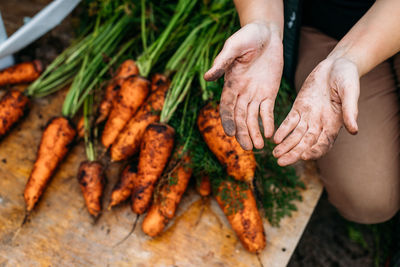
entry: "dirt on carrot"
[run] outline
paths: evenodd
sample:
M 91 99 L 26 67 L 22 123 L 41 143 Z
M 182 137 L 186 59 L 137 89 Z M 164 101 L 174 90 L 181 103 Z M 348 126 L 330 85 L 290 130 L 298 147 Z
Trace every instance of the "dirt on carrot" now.
M 32 210 L 45 189 L 52 175 L 61 161 L 62 161 L 69 150 L 76 134 L 76 130 L 69 120 L 63 117 L 56 117 L 49 122 L 43 133 L 39 147 L 36 160 L 32 171 L 25 188 L 24 195 L 27 213 Z
M 40 75 L 43 69 L 42 63 L 38 60 L 35 60 L 31 62 L 24 62 L 5 69 L 0 71 L 0 86 L 2 86 L 23 83 L 28 83 L 33 81 L 37 79 Z
M 102 163 L 95 161 L 85 161 L 80 164 L 77 177 L 83 194 L 88 211 L 94 218 L 98 217 L 101 212 L 101 200 L 104 189 L 105 183 L 104 169 Z
M 218 188 L 216 198 L 219 205 L 227 217 L 229 222 L 242 244 L 248 251 L 253 253 L 261 251 L 266 246 L 266 242 L 264 230 L 260 214 L 259 213 L 254 195 L 249 186 L 245 184 L 241 184 L 237 181 L 231 180 L 232 181 L 225 180 L 227 181 L 222 181 Z
M 7 133 L 15 123 L 19 121 L 28 110 L 29 106 L 29 100 L 27 96 L 20 92 L 15 90 L 10 90 L 4 95 L 0 101 L 0 138 L 7 134 Z
M 143 135 L 148 125 L 155 122 L 159 121 L 161 111 L 164 103 L 166 91 L 169 89 L 169 81 L 162 75 L 155 75 L 152 80 L 152 92 L 146 102 L 130 120 L 122 131 L 121 131 L 110 149 L 111 153 L 111 159 L 114 161 L 119 161 L 127 159 L 138 152 Z
M 142 214 L 147 210 L 152 198 L 155 185 L 161 176 L 166 165 L 170 157 L 174 144 L 174 136 L 175 132 L 173 128 L 165 124 L 157 123 L 153 123 L 148 126 L 144 134 L 140 151 L 137 177 L 134 186 L 132 197 L 132 210 L 138 214 Z
M 137 162 L 132 162 L 126 166 L 122 172 L 120 179 L 116 185 L 114 187 L 111 194 L 110 203 L 108 208 L 110 209 L 115 206 L 123 202 L 128 199 L 131 195 L 133 190 L 134 184 L 134 182 L 137 176 Z
M 229 175 L 240 181 L 245 181 L 251 183 L 255 174 L 256 162 L 255 157 L 252 151 L 246 151 L 241 148 L 235 137 L 231 137 L 226 135 L 223 129 L 219 113 L 219 107 L 210 103 L 201 110 L 198 116 L 198 127 L 203 137 L 209 148 L 225 168 L 228 174 Z
M 131 76 L 139 74 L 139 70 L 134 60 L 128 59 L 123 62 L 118 69 L 115 75 L 106 87 L 105 94 L 99 106 L 98 115 L 96 123 L 100 123 L 106 120 L 110 113 L 114 99 L 115 99 L 125 79 Z
M 137 76 L 126 79 L 123 83 L 117 97 L 113 100 L 113 106 L 104 129 L 102 136 L 102 141 L 103 145 L 107 148 L 112 144 L 120 132 L 131 118 L 142 105 L 146 99 L 149 92 L 149 82 L 145 79 Z

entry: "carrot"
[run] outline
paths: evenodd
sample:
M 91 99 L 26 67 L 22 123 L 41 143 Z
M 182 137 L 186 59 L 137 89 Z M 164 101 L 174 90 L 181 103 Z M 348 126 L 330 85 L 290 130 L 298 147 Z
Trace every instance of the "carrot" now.
M 156 199 L 160 204 L 161 213 L 168 219 L 172 219 L 175 214 L 178 205 L 188 185 L 193 170 L 190 166 L 191 160 L 188 155 L 184 155 L 180 163 L 178 163 L 177 168 L 174 169 L 169 176 L 167 183 L 163 185 L 159 191 Z
M 117 71 L 115 76 L 107 86 L 105 94 L 103 99 L 100 104 L 98 113 L 99 113 L 97 118 L 96 123 L 100 123 L 106 120 L 112 108 L 112 104 L 119 91 L 124 80 L 130 76 L 137 75 L 139 74 L 138 66 L 137 68 L 135 61 L 128 59 L 130 60 L 126 60 L 122 63 Z
M 260 252 L 266 245 L 265 235 L 261 218 L 259 213 L 254 195 L 247 185 L 241 185 L 236 181 L 230 181 L 224 180 L 218 187 L 216 199 L 219 205 L 227 217 L 229 222 L 243 245 L 249 252 Z
M 197 190 L 199 194 L 203 197 L 206 197 L 210 195 L 211 193 L 211 185 L 209 176 L 205 175 L 206 176 L 201 177 L 199 182 L 197 186 Z
M 113 189 L 111 194 L 110 203 L 108 209 L 110 209 L 115 206 L 121 203 L 127 199 L 131 196 L 133 190 L 134 182 L 137 176 L 137 164 L 138 163 L 134 162 L 125 167 L 121 175 L 120 181 L 115 185 Z
M 27 213 L 32 210 L 42 194 L 56 168 L 66 155 L 76 134 L 76 131 L 69 121 L 69 120 L 63 117 L 56 117 L 50 121 L 43 133 L 39 147 L 36 161 L 35 161 L 33 169 L 26 185 L 24 193 L 24 197 L 26 206 Z
M 141 141 L 147 126 L 155 122 L 159 121 L 160 116 L 159 115 L 162 109 L 164 102 L 167 89 L 168 91 L 169 83 L 165 77 L 161 75 L 157 75 L 152 80 L 153 93 L 149 97 L 144 105 L 139 110 L 134 117 L 132 117 L 125 127 L 120 133 L 111 147 L 111 159 L 114 161 L 118 161 L 125 160 L 139 151 Z
M 85 134 L 84 119 L 83 115 L 79 120 L 77 124 L 76 131 L 77 129 L 77 137 L 80 139 L 84 138 Z
M 89 212 L 92 216 L 96 217 L 100 214 L 101 210 L 101 198 L 103 193 L 105 182 L 105 178 L 103 169 L 103 165 L 99 162 L 95 161 L 85 161 L 80 164 L 78 172 L 78 179 L 85 201 L 87 208 Z
M 3 137 L 10 129 L 26 112 L 28 110 L 29 100 L 24 94 L 20 92 L 15 90 L 11 90 L 4 95 L 0 101 L 0 137 Z
M 181 200 L 184 193 L 185 192 L 192 174 L 192 169 L 190 166 L 190 158 L 188 155 L 184 155 L 181 162 L 178 163 L 167 176 L 167 180 L 162 184 L 160 184 L 159 188 L 154 197 L 154 201 L 142 224 L 142 228 L 143 232 L 152 237 L 160 234 L 163 230 L 167 222 L 174 217 L 177 207 Z
M 135 114 L 138 109 L 143 103 L 148 95 L 149 89 L 149 82 L 141 77 L 130 77 L 124 81 L 119 92 L 118 96 L 114 99 L 113 103 L 113 107 L 110 114 L 104 129 L 102 136 L 102 141 L 103 145 L 107 148 L 112 144 L 119 133 L 125 126 L 131 117 Z
M 153 92 L 157 90 L 161 87 L 163 87 L 165 91 L 166 90 L 168 89 L 169 83 L 168 79 L 165 75 L 157 73 L 151 77 L 151 91 Z
M 0 86 L 15 84 L 22 83 L 26 83 L 31 82 L 37 79 L 40 75 L 43 69 L 42 63 L 38 60 L 35 60 L 31 62 L 26 62 L 18 64 L 0 71 Z
M 153 204 L 150 208 L 144 219 L 142 223 L 142 231 L 149 236 L 154 237 L 158 235 L 162 232 L 169 220 L 169 219 L 164 216 L 161 212 L 160 207 L 158 204 Z
M 174 144 L 174 134 L 175 132 L 173 128 L 165 124 L 157 123 L 153 123 L 148 126 L 144 134 L 141 145 L 141 149 L 139 157 L 138 170 L 137 177 L 134 183 L 134 187 L 132 195 L 132 210 L 138 214 L 143 214 L 147 209 L 150 203 L 156 183 L 160 177 L 167 163 L 172 151 Z
M 256 165 L 256 161 L 253 152 L 243 150 L 235 138 L 225 135 L 219 115 L 219 108 L 211 104 L 208 104 L 200 111 L 197 122 L 200 131 L 205 141 L 210 149 L 225 168 L 228 174 L 237 180 L 251 182 L 254 177 Z

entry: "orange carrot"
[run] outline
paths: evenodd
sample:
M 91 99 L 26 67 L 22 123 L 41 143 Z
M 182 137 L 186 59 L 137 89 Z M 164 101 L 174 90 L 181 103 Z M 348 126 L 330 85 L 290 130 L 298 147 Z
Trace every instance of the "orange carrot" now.
M 70 146 L 73 141 L 76 134 L 74 127 L 70 124 L 69 120 L 63 117 L 58 117 L 51 120 L 44 131 L 41 140 L 38 151 L 37 158 L 30 176 L 25 188 L 24 195 L 27 212 L 30 212 L 38 201 L 56 168 L 63 159 L 69 150 Z
M 169 89 L 169 83 L 165 77 L 161 75 L 156 75 L 152 80 L 152 85 L 153 91 L 146 102 L 130 120 L 125 127 L 120 133 L 111 147 L 111 157 L 113 161 L 118 161 L 125 160 L 139 151 L 141 141 L 144 133 L 149 124 L 159 121 L 161 111 L 164 103 L 166 91 Z
M 83 115 L 79 120 L 77 124 L 76 131 L 77 129 L 77 137 L 80 139 L 84 138 L 85 134 L 84 119 Z
M 206 197 L 210 195 L 211 193 L 211 184 L 209 176 L 206 175 L 200 178 L 202 179 L 200 180 L 198 185 L 197 186 L 197 190 L 199 194 L 203 197 Z
M 153 123 L 148 126 L 145 132 L 142 140 L 138 166 L 138 172 L 132 195 L 132 210 L 138 214 L 143 214 L 147 209 L 150 203 L 156 183 L 160 177 L 167 163 L 172 151 L 174 144 L 174 134 L 175 132 L 173 128 L 165 124 Z
M 262 222 L 253 193 L 248 186 L 241 185 L 236 181 L 222 181 L 218 188 L 216 199 L 219 205 L 227 217 L 233 229 L 236 233 L 243 246 L 250 252 L 260 252 L 266 245 L 265 235 Z
M 3 137 L 10 129 L 26 112 L 28 110 L 29 100 L 24 94 L 20 92 L 15 90 L 11 90 L 4 95 L 0 101 L 0 137 Z
M 158 187 L 160 188 L 155 194 L 153 203 L 142 224 L 142 228 L 143 232 L 150 236 L 154 237 L 162 232 L 167 222 L 174 217 L 177 208 L 188 185 L 192 172 L 190 165 L 190 156 L 184 155 L 181 162 L 178 163 L 167 176 L 167 179 Z
M 137 77 L 130 77 L 124 81 L 118 95 L 113 102 L 113 107 L 110 114 L 104 129 L 102 136 L 102 141 L 103 145 L 107 148 L 110 146 L 129 120 L 136 112 L 140 106 L 144 103 L 149 91 L 149 82 L 143 78 L 135 76 Z
M 78 172 L 78 179 L 85 201 L 87 208 L 89 212 L 92 216 L 96 217 L 100 214 L 101 210 L 101 198 L 104 190 L 105 180 L 103 166 L 100 162 L 94 161 L 85 161 L 80 164 Z
M 104 97 L 99 107 L 99 114 L 97 118 L 96 123 L 100 123 L 106 120 L 112 108 L 112 104 L 119 91 L 121 86 L 125 79 L 131 76 L 140 74 L 135 61 L 129 59 L 125 61 L 121 64 L 114 77 L 107 86 Z
M 198 116 L 198 121 L 197 121 L 199 129 L 205 141 L 210 149 L 225 168 L 228 174 L 238 180 L 250 182 L 253 180 L 256 166 L 256 161 L 253 152 L 243 150 L 237 141 L 235 137 L 227 136 L 224 132 L 219 114 L 219 107 L 208 103 L 200 112 Z
M 15 84 L 22 83 L 26 83 L 31 82 L 37 79 L 40 75 L 43 69 L 42 63 L 38 60 L 33 60 L 35 61 L 21 63 L 5 69 L 0 71 L 0 86 Z
M 132 193 L 134 185 L 134 182 L 137 176 L 137 162 L 133 162 L 126 166 L 121 175 L 120 181 L 114 186 L 111 196 L 110 200 L 109 209 L 121 203 L 130 197 Z
M 178 163 L 177 168 L 174 169 L 169 176 L 167 181 L 161 188 L 157 193 L 156 199 L 160 204 L 160 208 L 161 212 L 166 218 L 171 219 L 175 216 L 176 209 L 182 198 L 184 192 L 185 192 L 192 174 L 192 168 L 190 167 L 191 161 L 190 157 L 187 154 L 182 157 L 182 161 Z

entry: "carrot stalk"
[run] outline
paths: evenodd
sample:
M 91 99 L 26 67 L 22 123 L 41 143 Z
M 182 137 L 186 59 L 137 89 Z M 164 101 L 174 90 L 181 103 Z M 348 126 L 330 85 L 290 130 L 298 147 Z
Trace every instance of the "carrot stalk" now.
M 253 152 L 243 150 L 235 138 L 225 135 L 221 122 L 219 112 L 219 107 L 208 103 L 200 112 L 198 116 L 198 127 L 205 141 L 210 149 L 225 168 L 228 174 L 237 180 L 244 181 L 251 183 L 255 175 L 256 161 Z
M 137 177 L 135 181 L 132 197 L 132 210 L 138 214 L 143 214 L 147 209 L 150 203 L 154 189 L 156 183 L 160 177 L 167 163 L 172 151 L 174 144 L 174 134 L 175 132 L 173 128 L 165 124 L 153 123 L 148 126 L 143 137 L 139 159 Z
M 100 104 L 98 113 L 99 113 L 96 123 L 100 123 L 104 121 L 108 116 L 112 108 L 113 101 L 117 96 L 121 86 L 125 79 L 129 77 L 129 76 L 138 75 L 139 72 L 137 67 L 135 61 L 129 59 L 123 62 L 118 69 L 115 76 L 107 86 L 105 92 L 104 98 Z
M 90 214 L 96 218 L 100 214 L 101 210 L 101 198 L 103 193 L 105 182 L 105 178 L 104 173 L 103 166 L 100 162 L 94 161 L 85 161 L 80 164 L 78 172 L 78 179 L 85 201 L 88 210 Z
M 24 94 L 20 92 L 15 90 L 11 90 L 4 95 L 0 101 L 0 137 L 3 137 L 11 128 L 26 112 L 28 110 L 29 100 Z
M 127 159 L 138 152 L 143 135 L 148 125 L 155 122 L 159 121 L 159 114 L 163 106 L 166 91 L 168 90 L 169 83 L 165 77 L 161 75 L 157 75 L 152 80 L 152 88 L 153 92 L 149 97 L 146 102 L 130 120 L 125 127 L 119 134 L 110 149 L 111 155 L 111 159 L 114 161 L 119 161 Z
M 43 69 L 42 63 L 38 60 L 35 60 L 31 62 L 24 62 L 5 69 L 0 72 L 0 86 L 15 84 L 32 82 L 38 78 Z
M 38 201 L 56 168 L 63 159 L 69 150 L 70 146 L 73 141 L 76 134 L 74 127 L 70 124 L 69 120 L 63 117 L 56 117 L 50 121 L 43 133 L 39 147 L 36 161 L 35 161 L 33 169 L 26 185 L 24 193 L 24 197 L 26 205 L 27 212 L 30 212 Z
M 103 145 L 107 148 L 112 144 L 120 132 L 125 126 L 131 117 L 135 114 L 138 109 L 144 102 L 148 94 L 149 90 L 149 82 L 141 77 L 130 77 L 124 81 L 119 92 L 117 97 L 113 100 L 113 106 L 106 124 L 102 136 L 102 141 Z
M 245 248 L 250 252 L 260 252 L 266 245 L 265 235 L 262 222 L 253 193 L 247 185 L 240 184 L 236 181 L 232 181 L 224 180 L 218 187 L 216 199 L 219 205 L 227 217 L 228 220 L 239 239 Z
M 108 209 L 110 209 L 128 199 L 131 195 L 133 190 L 134 182 L 137 176 L 137 164 L 138 163 L 134 162 L 125 167 L 121 175 L 121 179 L 120 180 L 114 187 L 111 194 L 110 203 Z

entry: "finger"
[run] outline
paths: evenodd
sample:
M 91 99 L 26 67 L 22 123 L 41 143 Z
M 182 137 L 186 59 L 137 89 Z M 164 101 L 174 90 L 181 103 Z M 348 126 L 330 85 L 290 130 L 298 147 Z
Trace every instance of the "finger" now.
M 279 156 L 278 163 L 281 166 L 285 166 L 293 164 L 302 158 L 302 154 L 306 151 L 310 149 L 316 143 L 321 132 L 321 130 L 317 128 L 313 127 L 315 128 L 310 128 L 304 135 L 299 143 L 288 152 L 280 157 Z
M 280 144 L 292 130 L 296 127 L 300 120 L 300 116 L 298 112 L 292 109 L 286 118 L 279 127 L 275 134 L 274 139 L 275 144 Z
M 274 116 L 273 111 L 274 107 L 274 103 L 275 102 L 270 99 L 267 99 L 263 100 L 260 106 L 260 113 L 263 125 L 264 133 L 265 138 L 271 138 L 274 132 Z
M 235 47 L 235 42 L 231 40 L 233 39 L 229 37 L 226 41 L 221 52 L 220 52 L 214 60 L 212 67 L 204 74 L 204 79 L 207 81 L 212 81 L 216 80 L 222 76 L 230 66 L 236 58 L 238 56 L 237 54 L 239 50 Z
M 315 145 L 314 145 L 308 150 L 304 152 L 304 156 L 303 154 L 302 157 L 307 159 L 308 160 L 315 160 L 321 157 L 327 153 L 332 147 L 334 143 L 337 136 L 337 134 L 333 134 L 328 132 L 325 130 L 323 130 L 317 141 Z
M 254 146 L 256 149 L 260 149 L 264 147 L 264 141 L 261 134 L 259 127 L 258 119 L 259 113 L 259 109 L 260 105 L 258 101 L 254 101 L 249 104 L 248 108 L 247 121 L 247 127 L 252 141 Z
M 297 126 L 289 136 L 273 150 L 273 153 L 274 157 L 278 158 L 280 157 L 289 151 L 299 143 L 303 137 L 307 130 L 307 125 L 305 121 L 301 119 Z
M 221 95 L 220 108 L 220 115 L 223 128 L 225 132 L 228 136 L 234 136 L 236 132 L 236 128 L 234 120 L 234 116 L 235 108 L 237 100 L 237 91 L 232 89 L 229 82 L 228 82 L 226 83 L 225 83 L 223 91 Z
M 249 98 L 246 96 L 241 95 L 243 96 L 239 96 L 235 107 L 235 114 L 236 134 L 236 138 L 237 140 L 244 150 L 250 150 L 254 147 L 253 146 L 248 130 L 246 122 L 247 116 L 247 111 L 249 102 Z

